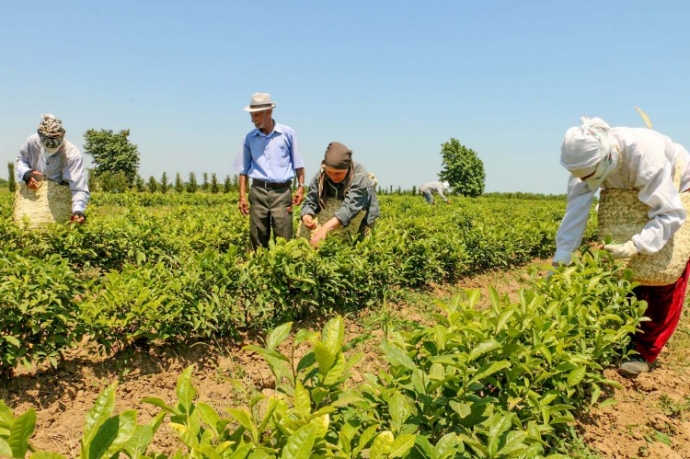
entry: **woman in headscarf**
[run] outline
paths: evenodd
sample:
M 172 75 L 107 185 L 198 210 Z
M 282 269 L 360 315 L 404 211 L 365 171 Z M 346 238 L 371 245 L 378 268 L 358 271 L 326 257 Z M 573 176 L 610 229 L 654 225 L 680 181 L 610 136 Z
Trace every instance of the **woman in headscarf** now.
M 77 147 L 65 139 L 65 130 L 61 121 L 51 114 L 44 114 L 38 127 L 37 132 L 29 137 L 21 147 L 16 160 L 15 174 L 18 180 L 23 180 L 30 189 L 37 190 L 42 180 L 48 180 L 69 186 L 72 196 L 71 211 L 71 220 L 80 223 L 85 221 L 85 211 L 90 195 L 81 153 Z
M 352 151 L 342 143 L 333 142 L 328 145 L 320 170 L 312 180 L 301 211 L 301 221 L 304 228 L 299 233 L 304 236 L 309 235 L 311 246 L 317 246 L 331 231 L 347 229 L 349 233 L 363 236 L 380 216 L 380 211 L 375 190 L 376 184 L 373 178 L 362 165 L 352 160 Z M 320 225 L 316 217 L 321 219 Z
M 649 220 L 641 231 L 626 241 L 602 246 L 617 259 L 631 258 L 639 254 L 652 255 L 661 250 L 686 220 L 686 212 L 673 179 L 676 169 L 680 167 L 680 190 L 687 191 L 690 186 L 690 155 L 686 149 L 659 132 L 644 128 L 610 127 L 603 119 L 582 117 L 582 125 L 567 130 L 561 148 L 561 163 L 571 174 L 568 185 L 568 201 L 565 214 L 558 231 L 554 264 L 571 262 L 571 253 L 580 247 L 594 195 L 599 188 L 620 189 L 635 189 L 639 200 L 649 207 Z M 623 363 L 620 368 L 621 373 L 633 377 L 649 370 L 665 344 L 676 329 L 681 313 L 690 271 L 687 263 L 682 274 L 673 284 L 661 286 L 638 286 L 633 290 L 637 298 L 648 302 L 648 307 L 645 316 L 651 320 L 641 323 L 642 332 L 635 335 L 635 346 L 641 358 Z

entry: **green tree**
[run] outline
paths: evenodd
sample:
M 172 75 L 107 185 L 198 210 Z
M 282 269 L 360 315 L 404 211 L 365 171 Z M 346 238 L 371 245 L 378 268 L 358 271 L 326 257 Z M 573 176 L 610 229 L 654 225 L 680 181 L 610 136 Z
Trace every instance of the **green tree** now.
M 8 188 L 10 192 L 14 193 L 16 190 L 15 168 L 15 166 L 14 162 L 9 161 L 11 162 L 8 162 L 8 171 L 9 175 L 8 180 Z
M 184 191 L 184 184 L 181 178 L 181 174 L 178 172 L 176 175 L 174 188 L 176 192 L 181 193 Z
M 230 192 L 232 184 L 231 183 L 231 179 L 229 175 L 226 175 L 224 182 L 223 191 L 226 194 Z
M 124 172 L 114 172 L 106 171 L 95 179 L 100 189 L 107 192 L 124 192 L 130 187 Z
M 190 193 L 195 193 L 198 189 L 198 184 L 196 178 L 196 176 L 194 172 L 190 172 L 189 177 L 189 179 L 186 187 L 186 191 Z
M 211 178 L 210 189 L 211 193 L 215 193 L 214 194 L 219 192 L 219 184 L 216 173 L 212 173 Z
M 135 185 L 138 192 L 144 192 L 146 189 L 145 183 L 143 179 L 140 175 L 136 174 Z
M 202 176 L 202 182 L 201 189 L 204 191 L 208 191 L 209 187 L 208 173 L 204 172 Z
M 92 192 L 100 190 L 100 187 L 98 182 L 96 179 L 94 171 L 92 168 L 88 168 L 90 169 L 87 169 L 87 185 L 90 191 Z
M 161 178 L 160 187 L 162 193 L 166 193 L 167 191 L 170 187 L 170 185 L 168 181 L 167 173 L 165 172 L 164 171 Z
M 148 191 L 153 193 L 159 190 L 159 185 L 157 181 L 154 176 L 150 176 L 148 183 Z
M 483 194 L 485 187 L 485 179 L 486 177 L 483 162 L 479 158 L 476 152 L 460 144 L 458 140 L 451 138 L 450 141 L 443 144 L 441 154 L 443 159 L 442 162 L 443 169 L 439 175 L 440 179 L 449 182 L 455 193 L 470 197 L 476 197 Z
M 90 128 L 84 135 L 85 143 L 83 151 L 93 157 L 93 162 L 96 166 L 94 171 L 97 178 L 107 172 L 116 173 L 120 172 L 124 174 L 129 185 L 133 185 L 136 181 L 140 158 L 137 146 L 131 143 L 128 139 L 130 132 L 129 130 L 122 130 L 118 133 L 114 133 L 110 130 L 101 129 L 100 132 Z

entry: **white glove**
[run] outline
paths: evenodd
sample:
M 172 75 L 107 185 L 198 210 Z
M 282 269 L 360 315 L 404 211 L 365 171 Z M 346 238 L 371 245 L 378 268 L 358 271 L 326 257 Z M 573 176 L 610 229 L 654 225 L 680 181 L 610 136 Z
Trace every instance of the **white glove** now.
M 611 253 L 614 259 L 619 259 L 630 258 L 635 256 L 639 253 L 632 240 L 631 240 L 623 244 L 609 244 L 604 246 L 604 249 Z

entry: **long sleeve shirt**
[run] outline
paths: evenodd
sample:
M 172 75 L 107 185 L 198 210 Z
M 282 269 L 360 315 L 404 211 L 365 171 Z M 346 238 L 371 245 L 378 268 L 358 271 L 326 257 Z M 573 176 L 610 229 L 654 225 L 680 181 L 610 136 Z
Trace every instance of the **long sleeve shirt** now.
M 43 174 L 46 179 L 60 183 L 68 182 L 72 197 L 72 212 L 84 212 L 88 203 L 90 196 L 82 155 L 78 148 L 70 142 L 65 140 L 59 150 L 54 155 L 48 155 L 40 141 L 38 134 L 32 134 L 21 147 L 16 160 L 15 174 L 17 181 L 23 180 L 24 174 L 28 171 L 35 170 Z
M 236 158 L 234 168 L 239 174 L 272 183 L 284 183 L 294 178 L 296 169 L 305 168 L 300 152 L 295 132 L 292 128 L 275 122 L 273 130 L 267 135 L 257 129 L 252 130 L 244 137 L 242 146 Z
M 354 177 L 346 191 L 345 189 L 347 178 L 339 183 L 334 183 L 326 176 L 323 180 L 327 198 L 342 199 L 344 204 L 333 214 L 343 226 L 347 227 L 354 216 L 364 209 L 366 212 L 364 222 L 369 226 L 381 215 L 374 184 L 365 168 L 360 164 L 353 161 L 353 169 Z M 317 214 L 322 210 L 319 201 L 319 174 L 315 175 L 310 184 L 308 192 L 302 207 L 300 216 Z
M 621 151 L 622 165 L 611 172 L 602 185 L 603 188 L 618 189 L 626 189 L 633 188 L 638 191 L 638 199 L 649 206 L 649 221 L 640 232 L 631 239 L 640 253 L 650 255 L 659 252 L 685 221 L 686 215 L 677 187 L 673 182 L 676 167 L 681 167 L 680 191 L 686 191 L 690 186 L 690 155 L 684 147 L 673 142 L 670 138 L 655 131 L 644 128 L 631 128 L 620 127 L 611 129 L 610 133 L 617 141 Z M 594 195 L 597 190 L 591 190 L 585 182 L 571 175 L 568 184 L 568 200 L 565 215 L 557 232 L 555 262 L 570 262 L 571 253 L 578 249 L 582 241 Z
M 447 199 L 444 194 L 444 186 L 441 182 L 435 181 L 431 181 L 433 182 L 428 182 L 424 184 L 420 187 L 420 191 L 423 192 L 427 191 L 431 192 L 436 191 L 443 200 L 447 202 Z

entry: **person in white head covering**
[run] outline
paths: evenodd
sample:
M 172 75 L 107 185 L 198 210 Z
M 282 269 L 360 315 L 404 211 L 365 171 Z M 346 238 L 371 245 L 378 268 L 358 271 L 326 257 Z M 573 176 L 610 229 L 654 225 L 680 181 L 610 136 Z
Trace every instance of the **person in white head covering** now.
M 420 186 L 420 191 L 425 198 L 428 204 L 434 205 L 433 191 L 440 195 L 438 196 L 446 202 L 446 204 L 450 204 L 450 201 L 445 197 L 444 192 L 450 188 L 450 185 L 448 181 L 439 182 L 437 181 L 432 181 L 424 184 Z
M 603 119 L 582 117 L 582 124 L 567 130 L 561 148 L 561 163 L 571 174 L 568 184 L 568 201 L 564 217 L 557 233 L 554 265 L 571 262 L 571 255 L 581 244 L 594 195 L 599 188 L 626 189 L 637 189 L 639 200 L 649 206 L 649 220 L 642 230 L 628 241 L 602 246 L 616 258 L 628 258 L 643 254 L 653 255 L 665 245 L 686 220 L 686 214 L 678 190 L 672 182 L 676 167 L 681 167 L 681 191 L 690 188 L 690 155 L 686 149 L 661 133 L 646 128 L 610 127 Z M 650 320 L 641 324 L 642 333 L 636 335 L 636 349 L 643 359 L 622 363 L 620 371 L 630 377 L 648 371 L 679 322 L 690 271 L 687 265 L 685 271 L 675 283 L 667 286 L 639 286 L 633 290 L 638 299 L 646 300 L 648 304 L 646 315 Z
M 23 180 L 29 188 L 37 190 L 41 180 L 49 180 L 70 186 L 72 198 L 72 212 L 71 221 L 81 223 L 85 222 L 85 212 L 90 196 L 85 170 L 83 164 L 83 156 L 77 147 L 65 139 L 65 130 L 61 121 L 51 114 L 43 114 L 36 133 L 30 136 L 21 147 L 16 160 L 15 173 L 17 180 Z

